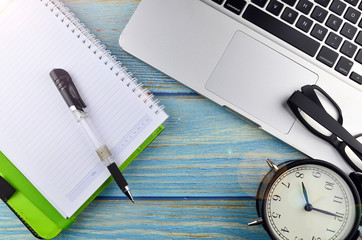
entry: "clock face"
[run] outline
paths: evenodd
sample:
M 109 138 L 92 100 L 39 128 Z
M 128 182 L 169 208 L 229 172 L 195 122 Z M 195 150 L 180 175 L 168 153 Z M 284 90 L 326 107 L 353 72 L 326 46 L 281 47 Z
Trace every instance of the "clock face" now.
M 278 176 L 271 186 L 266 194 L 263 206 L 264 222 L 270 234 L 277 239 L 309 240 L 336 239 L 344 239 L 356 228 L 358 219 L 354 194 L 345 180 L 341 176 L 331 169 L 318 164 L 303 164 L 290 168 Z

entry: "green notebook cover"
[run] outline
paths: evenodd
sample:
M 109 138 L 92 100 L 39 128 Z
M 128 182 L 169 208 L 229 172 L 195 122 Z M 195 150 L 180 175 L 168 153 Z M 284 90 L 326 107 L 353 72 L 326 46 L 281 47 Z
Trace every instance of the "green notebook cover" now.
M 65 219 L 46 199 L 5 156 L 0 151 L 0 175 L 17 190 L 14 194 L 6 203 L 9 207 L 19 218 L 30 231 L 38 238 L 50 239 L 56 237 L 61 231 L 66 229 L 77 220 L 76 218 L 90 202 L 96 198 L 113 180 L 112 176 L 93 194 L 71 218 Z M 161 124 L 147 139 L 146 139 L 120 167 L 120 170 L 124 170 L 128 165 L 132 161 L 141 153 L 164 128 Z

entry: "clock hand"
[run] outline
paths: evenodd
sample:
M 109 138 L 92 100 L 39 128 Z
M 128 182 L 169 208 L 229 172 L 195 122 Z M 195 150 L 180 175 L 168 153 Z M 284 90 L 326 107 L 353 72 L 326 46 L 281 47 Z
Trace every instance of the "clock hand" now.
M 303 182 L 302 183 L 302 188 L 304 197 L 307 205 L 309 204 L 309 201 L 307 191 Z
M 336 218 L 337 215 L 333 213 L 323 210 L 316 208 L 313 207 L 312 210 L 325 214 L 332 216 L 335 216 Z

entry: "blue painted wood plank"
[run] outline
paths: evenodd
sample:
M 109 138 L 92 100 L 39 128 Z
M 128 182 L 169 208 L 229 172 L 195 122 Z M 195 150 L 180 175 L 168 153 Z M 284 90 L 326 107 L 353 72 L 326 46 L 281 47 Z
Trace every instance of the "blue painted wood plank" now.
M 180 240 L 191 239 L 269 239 L 261 226 L 249 227 L 246 224 L 256 218 L 255 201 L 251 200 L 184 200 L 174 201 L 158 199 L 160 200 L 139 201 L 134 205 L 128 201 L 100 200 L 95 201 L 80 214 L 77 220 L 68 230 L 64 231 L 59 235 L 58 239 L 143 239 L 149 240 L 172 239 Z M 23 240 L 30 239 L 34 239 L 16 217 L 2 203 L 0 206 L 0 224 L 1 232 L 0 239 L 19 239 Z
M 281 141 L 252 125 L 244 121 L 208 100 L 199 98 L 161 98 L 161 102 L 165 105 L 170 117 L 164 124 L 165 129 L 144 152 L 143 152 L 126 168 L 124 172 L 135 196 L 255 196 L 258 184 L 268 169 L 265 163 L 265 158 L 271 158 L 278 162 L 290 159 L 301 159 L 305 156 Z M 115 184 L 111 184 L 100 196 L 117 196 L 121 195 Z

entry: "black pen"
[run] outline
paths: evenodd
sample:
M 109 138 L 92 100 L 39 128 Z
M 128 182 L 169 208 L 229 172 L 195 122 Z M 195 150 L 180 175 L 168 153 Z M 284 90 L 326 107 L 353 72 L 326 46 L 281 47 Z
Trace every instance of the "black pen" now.
M 94 127 L 90 120 L 86 111 L 84 110 L 87 106 L 81 98 L 79 93 L 76 88 L 69 74 L 65 70 L 61 69 L 54 69 L 50 72 L 50 76 L 64 99 L 66 103 L 72 112 L 77 122 L 81 124 L 85 130 L 89 138 L 95 147 L 98 155 L 100 159 L 107 167 L 112 176 L 119 187 L 126 196 L 134 203 L 134 200 L 131 193 L 127 182 L 118 168 L 110 151 L 106 145 L 100 139 L 97 135 Z

